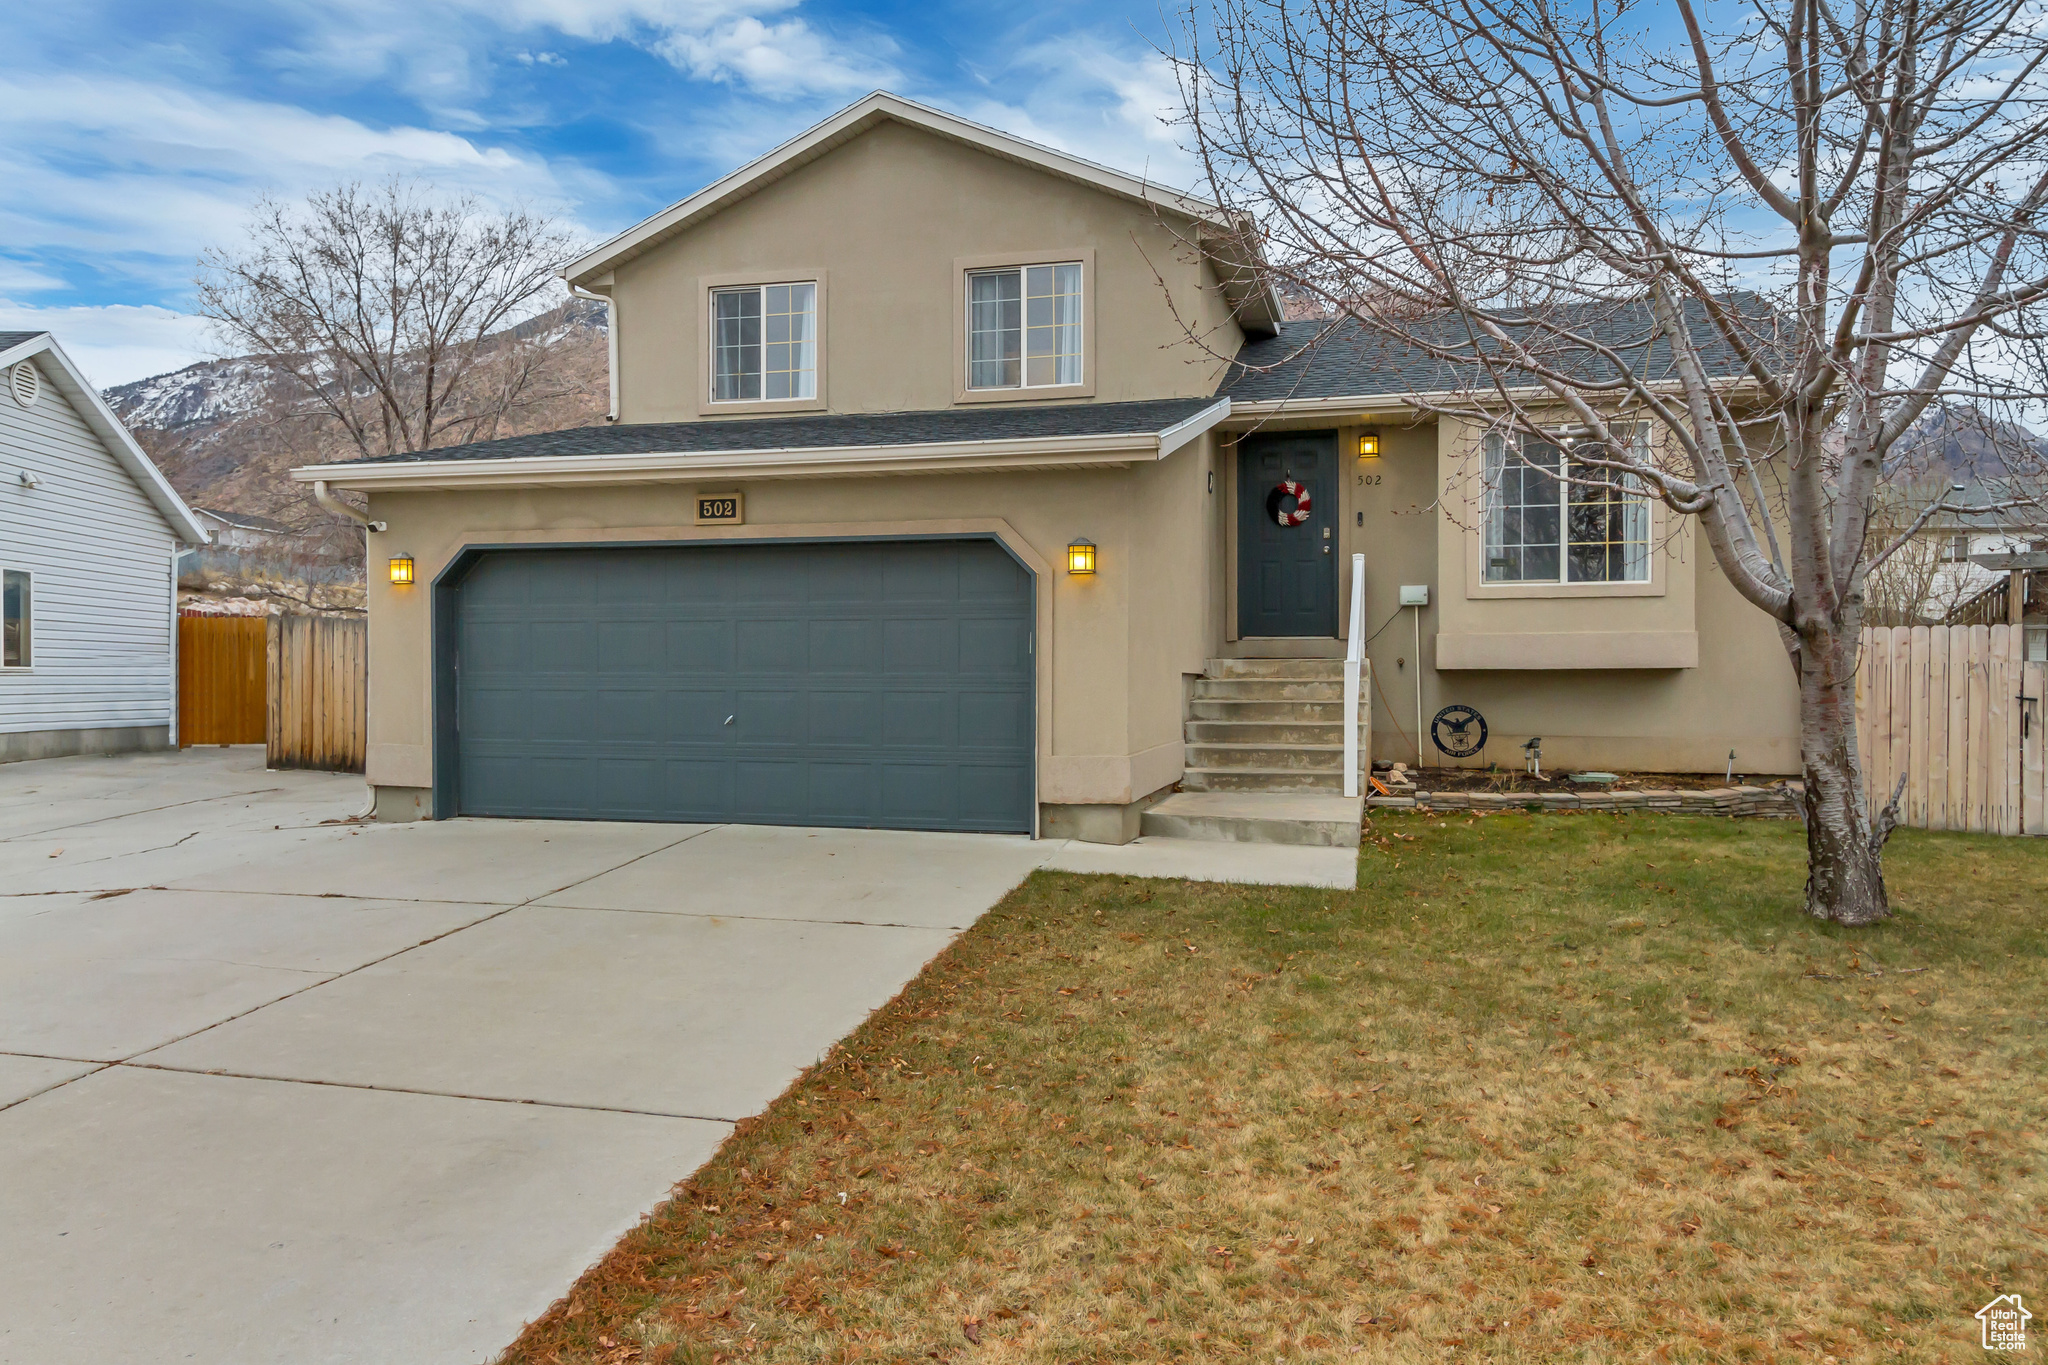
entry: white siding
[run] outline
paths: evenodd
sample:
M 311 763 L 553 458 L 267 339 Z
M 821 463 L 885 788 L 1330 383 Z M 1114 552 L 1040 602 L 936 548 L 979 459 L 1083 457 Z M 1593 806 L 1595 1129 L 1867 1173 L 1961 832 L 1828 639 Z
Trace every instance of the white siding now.
M 0 732 L 163 725 L 170 723 L 173 686 L 169 572 L 174 536 L 164 518 L 66 399 L 39 357 L 44 379 L 41 399 L 28 410 L 0 393 L 0 566 L 33 573 L 32 668 L 25 670 L 0 669 Z M 25 469 L 41 484 L 27 489 L 18 478 Z

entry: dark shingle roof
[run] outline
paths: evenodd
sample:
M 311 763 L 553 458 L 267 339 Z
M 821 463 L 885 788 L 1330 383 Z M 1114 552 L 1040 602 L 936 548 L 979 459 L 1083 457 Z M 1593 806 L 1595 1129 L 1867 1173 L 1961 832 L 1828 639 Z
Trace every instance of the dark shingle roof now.
M 0 331 L 0 350 L 8 350 L 45 333 L 40 331 Z
M 1379 396 L 1451 391 L 1478 382 L 1478 366 L 1444 361 L 1422 349 L 1381 336 L 1349 318 L 1287 322 L 1276 337 L 1247 343 L 1219 391 L 1241 402 Z M 1577 304 L 1561 310 L 1566 325 L 1621 353 L 1634 371 L 1654 381 L 1671 377 L 1670 346 L 1655 331 L 1647 305 L 1638 303 Z M 1719 378 L 1742 374 L 1736 355 L 1711 326 L 1700 302 L 1688 299 L 1684 308 L 1709 372 Z M 1495 350 L 1491 341 L 1473 348 L 1465 325 L 1454 317 L 1411 324 L 1417 333 L 1446 348 L 1468 347 L 1478 354 Z M 1594 351 L 1568 355 L 1562 342 L 1547 339 L 1543 344 L 1559 368 L 1573 368 L 1590 379 L 1610 371 L 1610 362 Z M 1774 320 L 1767 303 L 1752 293 L 1731 300 L 1759 338 L 1770 337 Z
M 1213 397 L 1055 406 L 1000 406 L 868 414 L 841 414 L 671 423 L 607 424 L 345 462 L 351 466 L 397 462 L 674 453 L 698 453 L 908 445 L 1033 438 L 1152 434 L 1181 423 L 1215 403 Z

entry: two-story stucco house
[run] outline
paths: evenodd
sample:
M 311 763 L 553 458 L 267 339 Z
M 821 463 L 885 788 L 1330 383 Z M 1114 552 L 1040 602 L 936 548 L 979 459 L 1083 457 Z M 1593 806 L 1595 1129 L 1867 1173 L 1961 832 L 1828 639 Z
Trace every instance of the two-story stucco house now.
M 207 532 L 48 332 L 0 332 L 0 582 L 0 761 L 165 748 L 176 744 L 176 560 L 182 546 L 206 543 Z
M 1463 702 L 1487 717 L 1491 759 L 1536 734 L 1551 764 L 1677 770 L 1796 771 L 1795 692 L 1772 626 L 1730 590 L 1684 528 L 1642 500 L 1604 510 L 1591 545 L 1558 484 L 1524 467 L 1476 514 L 1451 495 L 1486 456 L 1476 432 L 1410 410 L 1416 376 L 1345 337 L 1286 361 L 1321 324 L 1289 323 L 1249 270 L 1190 246 L 1226 218 L 1213 205 L 885 94 L 877 94 L 604 244 L 565 273 L 611 304 L 615 421 L 604 426 L 296 471 L 371 498 L 369 777 L 386 818 L 463 813 L 1014 831 L 1122 842 L 1145 828 L 1244 836 L 1252 827 L 1196 820 L 1186 792 L 1294 801 L 1298 838 L 1356 842 L 1358 803 L 1343 797 L 1340 664 L 1354 617 L 1369 631 L 1369 742 L 1376 755 L 1417 761 L 1417 717 Z M 1362 612 L 1352 605 L 1352 556 L 1364 556 Z

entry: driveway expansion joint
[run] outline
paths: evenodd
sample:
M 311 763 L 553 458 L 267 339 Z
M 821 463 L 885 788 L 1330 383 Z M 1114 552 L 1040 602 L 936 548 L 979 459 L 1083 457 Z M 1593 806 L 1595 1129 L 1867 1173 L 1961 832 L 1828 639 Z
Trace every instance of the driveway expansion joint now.
M 477 1094 L 413 1087 L 265 1074 L 224 1069 L 180 1066 L 156 1063 L 130 1061 L 115 1063 L 108 1066 L 165 1073 L 295 1085 L 304 1085 L 383 1093 L 403 1094 L 487 1103 L 618 1114 L 734 1125 L 738 1118 L 565 1101 Z

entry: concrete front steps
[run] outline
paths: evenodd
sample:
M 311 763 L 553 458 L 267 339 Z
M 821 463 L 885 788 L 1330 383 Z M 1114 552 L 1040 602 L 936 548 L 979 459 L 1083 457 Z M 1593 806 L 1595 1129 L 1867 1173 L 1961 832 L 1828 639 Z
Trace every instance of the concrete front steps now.
M 1360 843 L 1362 798 L 1306 793 L 1179 791 L 1148 808 L 1141 817 L 1141 834 L 1145 836 L 1243 843 L 1356 848 Z
M 1356 847 L 1363 799 L 1343 797 L 1343 663 L 1327 659 L 1216 659 L 1193 685 L 1185 726 L 1185 769 L 1180 791 L 1144 812 L 1140 830 L 1147 835 L 1243 842 Z M 1360 767 L 1369 763 L 1362 728 Z

